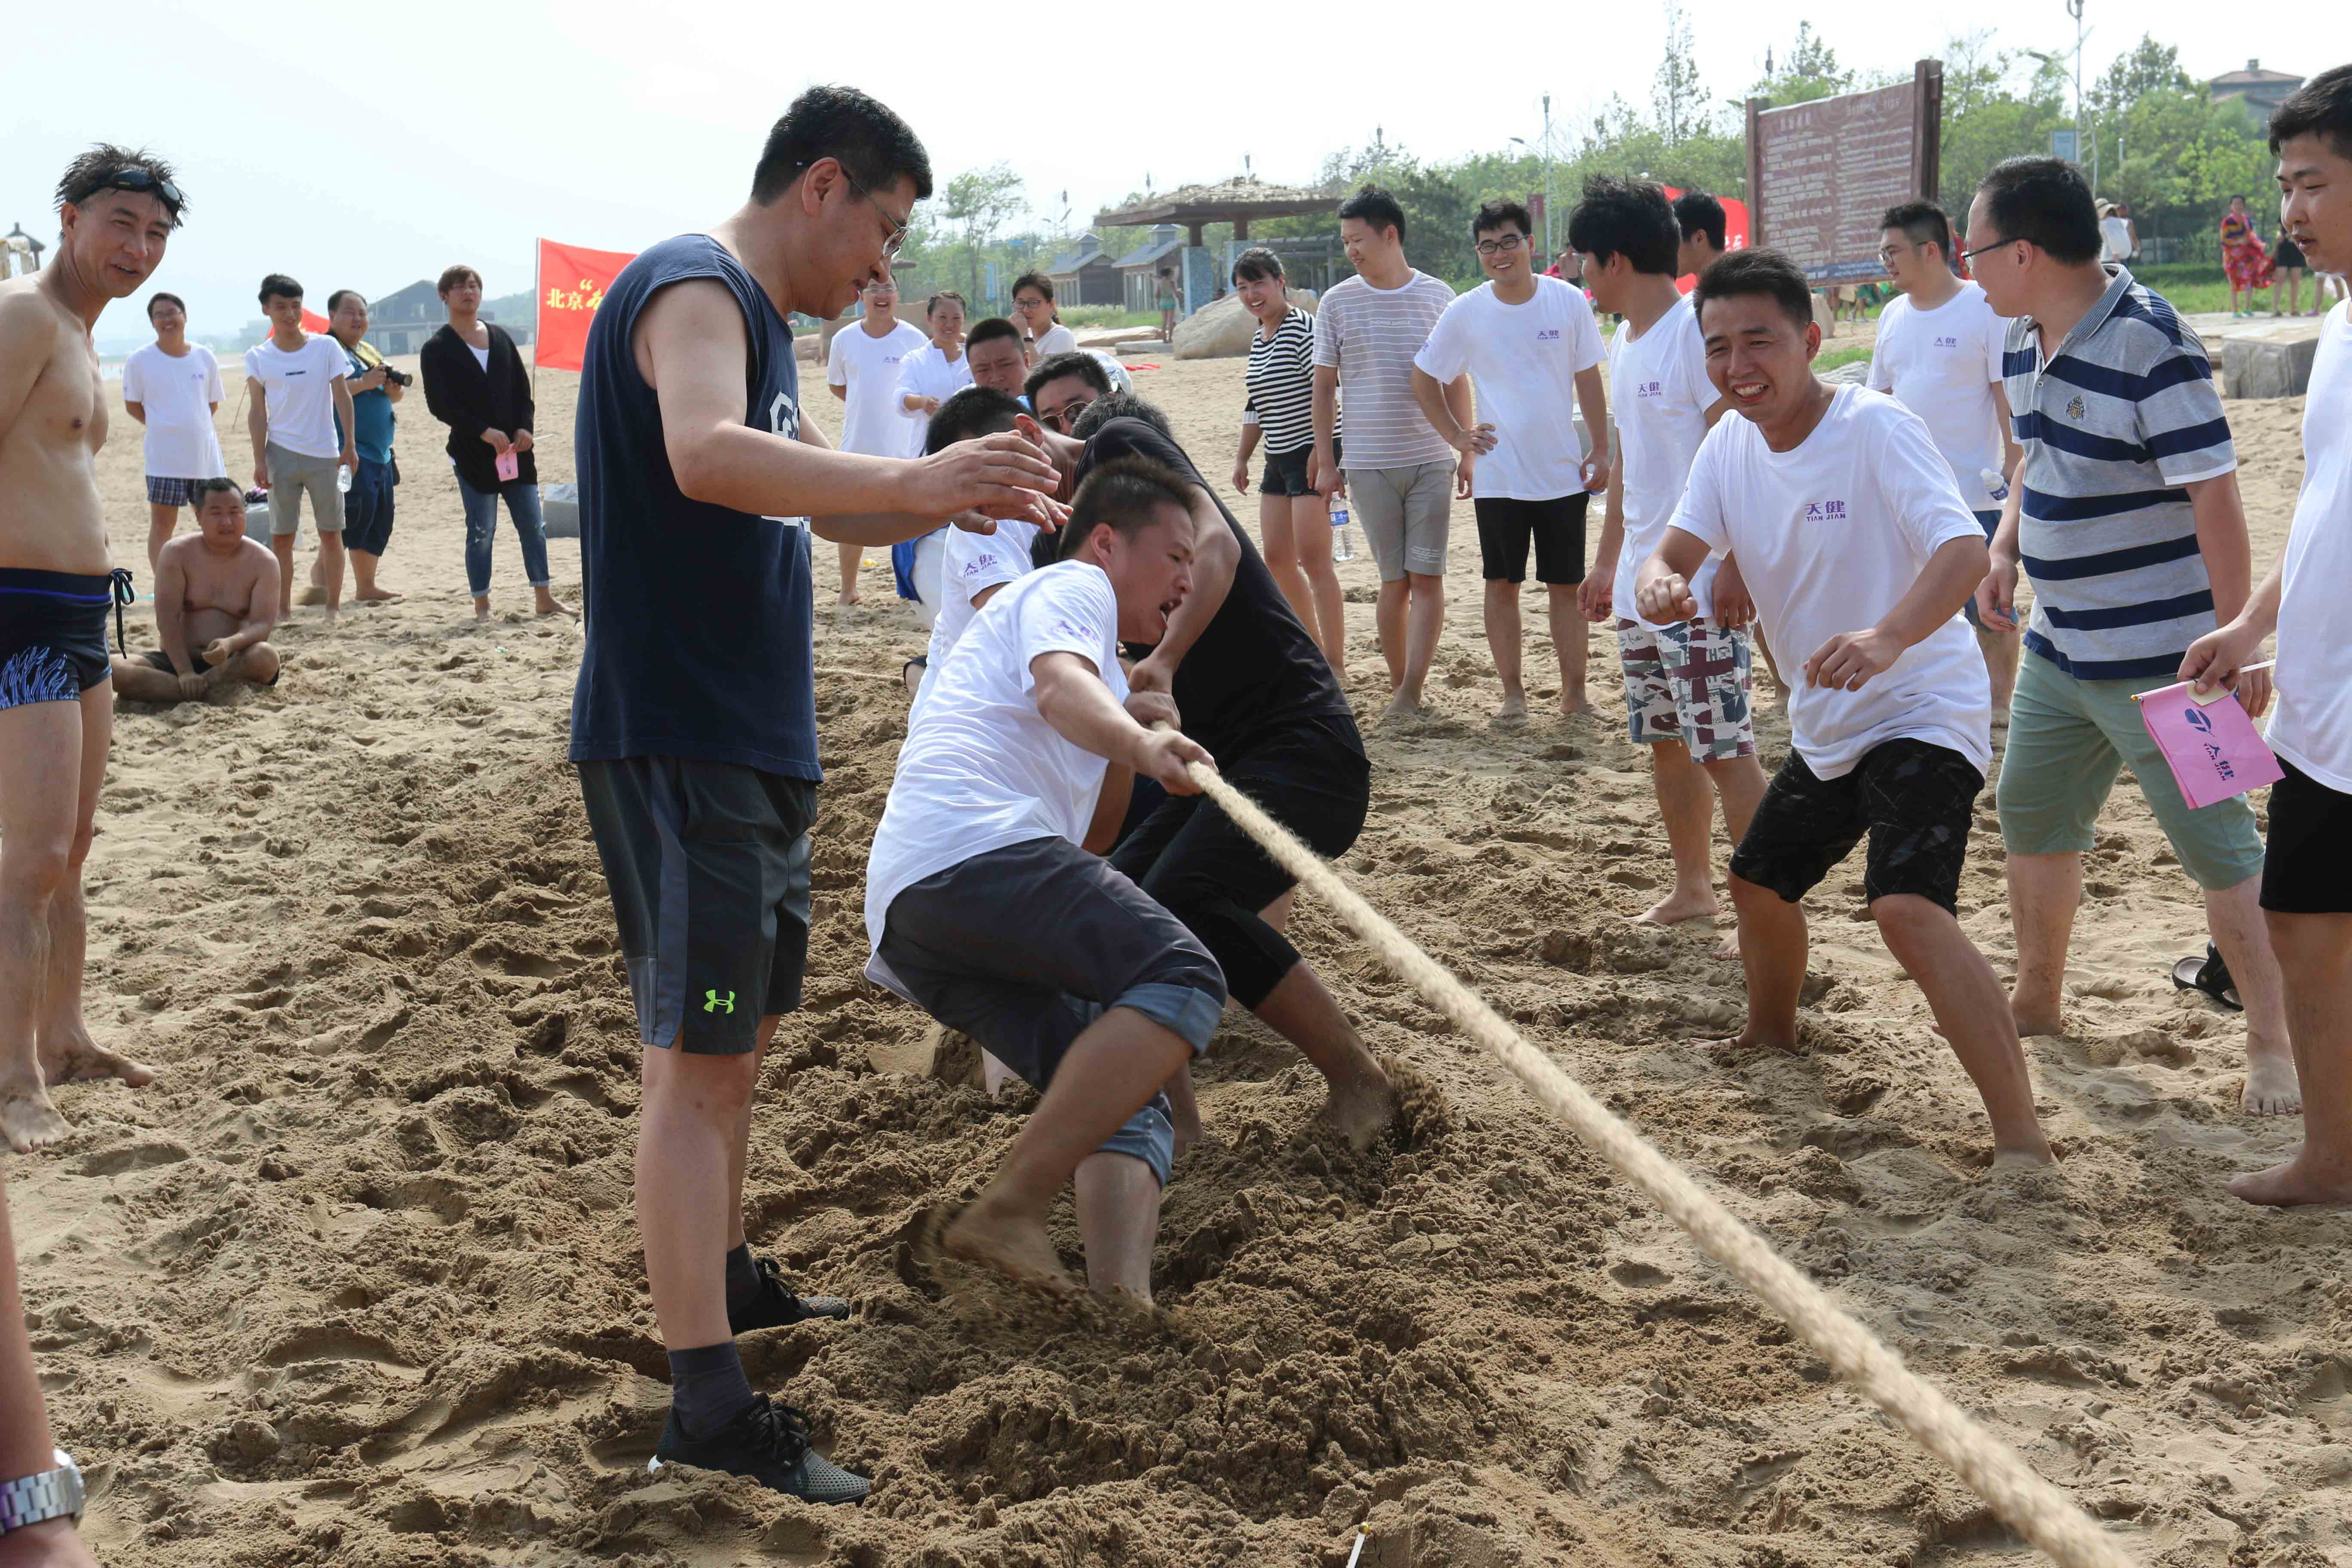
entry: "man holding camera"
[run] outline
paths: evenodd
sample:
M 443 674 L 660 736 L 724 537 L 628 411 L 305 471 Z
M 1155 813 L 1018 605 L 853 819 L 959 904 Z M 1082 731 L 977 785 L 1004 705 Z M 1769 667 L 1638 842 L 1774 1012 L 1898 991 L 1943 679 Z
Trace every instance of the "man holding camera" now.
M 350 362 L 349 378 L 358 462 L 349 492 L 344 496 L 344 546 L 353 572 L 356 602 L 384 602 L 400 596 L 377 585 L 376 572 L 393 528 L 397 471 L 392 450 L 397 416 L 393 412 L 413 378 L 391 366 L 373 346 L 362 341 L 370 321 L 367 302 L 355 290 L 339 289 L 329 298 L 330 331 Z

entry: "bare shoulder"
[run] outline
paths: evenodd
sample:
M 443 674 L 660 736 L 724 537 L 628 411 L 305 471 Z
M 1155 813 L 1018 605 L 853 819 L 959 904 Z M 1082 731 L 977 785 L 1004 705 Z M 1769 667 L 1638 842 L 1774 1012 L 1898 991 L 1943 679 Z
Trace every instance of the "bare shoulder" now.
M 68 319 L 64 311 L 38 289 L 37 275 L 0 280 L 0 352 L 12 355 L 26 353 L 39 345 L 52 351 Z
M 268 548 L 248 537 L 242 540 L 236 560 L 240 568 L 252 570 L 276 572 L 277 559 Z M 186 536 L 192 540 L 196 536 Z

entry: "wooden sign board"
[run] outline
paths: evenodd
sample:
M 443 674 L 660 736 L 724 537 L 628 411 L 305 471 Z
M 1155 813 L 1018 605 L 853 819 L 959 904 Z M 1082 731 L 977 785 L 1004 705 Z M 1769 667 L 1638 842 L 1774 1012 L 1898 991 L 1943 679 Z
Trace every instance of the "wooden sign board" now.
M 1884 212 L 1903 201 L 1935 198 L 1938 183 L 1942 66 L 1938 60 L 1917 61 L 1912 82 L 1774 109 L 1748 100 L 1747 142 L 1753 244 L 1772 247 L 1793 258 L 1814 283 L 1860 282 L 1888 276 L 1878 256 Z

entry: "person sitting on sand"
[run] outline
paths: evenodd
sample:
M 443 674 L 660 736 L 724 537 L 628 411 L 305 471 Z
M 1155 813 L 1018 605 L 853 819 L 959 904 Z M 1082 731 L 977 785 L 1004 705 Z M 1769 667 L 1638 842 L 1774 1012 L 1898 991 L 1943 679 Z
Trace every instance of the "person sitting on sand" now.
M 866 917 L 873 951 L 867 976 L 974 1038 L 1045 1095 L 994 1181 L 945 1232 L 946 1249 L 1052 1287 L 1066 1285 L 1045 1225 L 1061 1185 L 1073 1180 L 1091 1289 L 1147 1303 L 1160 1194 L 1174 1162 L 1173 1120 L 1160 1086 L 1212 1038 L 1227 994 L 1218 963 L 1176 917 L 1098 857 L 1123 819 L 1132 773 L 1148 775 L 1174 795 L 1198 794 L 1186 764 L 1212 759 L 1195 741 L 1150 724 L 1181 717 L 1165 694 L 1130 692 L 1118 657 L 1120 640 L 1158 641 L 1192 585 L 1192 526 L 1184 480 L 1161 466 L 1136 458 L 1104 468 L 1076 495 L 1061 560 L 1006 585 L 957 643 L 913 713 L 869 860 Z
M 195 491 L 198 532 L 171 540 L 159 554 L 155 589 L 156 620 L 162 648 L 140 658 L 116 658 L 111 665 L 117 696 L 164 704 L 204 698 L 232 681 L 275 686 L 280 672 L 279 654 L 266 639 L 275 622 L 279 578 L 275 554 L 246 536 L 247 509 L 242 492 L 231 479 L 219 478 L 198 481 Z
M 1979 1090 L 1991 1122 L 1996 1163 L 2046 1163 L 2053 1157 L 2036 1117 L 2027 1064 L 1993 971 L 1954 913 L 1973 807 L 1991 757 L 1990 679 L 1958 610 L 1986 572 L 1987 544 L 1922 422 L 1891 398 L 1853 386 L 1831 387 L 1811 369 L 1821 341 L 1804 273 L 1777 251 L 1748 249 L 1714 262 L 1691 296 L 1705 336 L 1709 377 L 1742 417 L 1721 421 L 1700 447 L 1677 512 L 1637 578 L 1636 597 L 1645 616 L 1664 624 L 1692 614 L 1691 580 L 1713 552 L 1736 552 L 1761 613 L 1791 649 L 1811 649 L 1790 704 L 1792 752 L 1770 784 L 1731 859 L 1729 879 L 1747 984 L 1749 1017 L 1734 1045 L 1794 1051 L 1809 938 L 1801 900 L 1868 835 L 1864 893 L 1887 949 L 1922 988 L 1942 1031 Z

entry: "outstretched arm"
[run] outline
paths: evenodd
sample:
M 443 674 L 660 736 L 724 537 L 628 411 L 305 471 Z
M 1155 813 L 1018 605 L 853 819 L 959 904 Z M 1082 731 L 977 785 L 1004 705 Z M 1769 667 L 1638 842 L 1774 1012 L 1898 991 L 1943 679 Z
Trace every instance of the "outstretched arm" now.
M 1145 730 L 1111 694 L 1093 663 L 1075 652 L 1051 651 L 1038 655 L 1030 664 L 1038 714 L 1066 741 L 1108 761 L 1156 779 L 1173 795 L 1200 794 L 1185 767 L 1190 762 L 1213 762 L 1207 751 L 1173 730 Z

